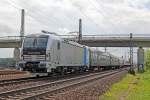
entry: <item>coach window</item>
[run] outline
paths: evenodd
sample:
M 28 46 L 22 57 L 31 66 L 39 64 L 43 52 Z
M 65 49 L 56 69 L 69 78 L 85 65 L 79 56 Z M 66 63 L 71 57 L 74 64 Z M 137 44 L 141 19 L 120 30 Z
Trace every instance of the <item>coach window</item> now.
M 60 50 L 60 42 L 58 40 L 57 49 Z

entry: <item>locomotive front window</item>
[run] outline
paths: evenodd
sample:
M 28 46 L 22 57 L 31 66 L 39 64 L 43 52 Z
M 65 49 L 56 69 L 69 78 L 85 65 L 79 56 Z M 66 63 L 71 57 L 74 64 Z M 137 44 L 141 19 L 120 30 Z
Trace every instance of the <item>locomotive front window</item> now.
M 47 45 L 47 38 L 37 38 L 36 41 L 37 39 L 36 44 L 37 42 L 36 46 L 39 47 L 43 48 L 44 46 L 44 49 Z
M 28 48 L 33 47 L 34 39 L 35 38 L 26 38 L 24 41 L 23 47 L 24 46 L 26 48 Z
M 26 48 L 46 48 L 47 44 L 48 38 L 44 37 L 27 37 L 24 41 L 23 47 Z

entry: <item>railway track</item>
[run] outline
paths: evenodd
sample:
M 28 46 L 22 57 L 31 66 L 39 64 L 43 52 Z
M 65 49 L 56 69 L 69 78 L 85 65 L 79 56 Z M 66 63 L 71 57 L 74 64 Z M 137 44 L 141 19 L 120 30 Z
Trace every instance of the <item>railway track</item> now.
M 71 74 L 64 76 L 58 76 L 50 77 L 46 76 L 38 77 L 34 77 L 22 78 L 16 79 L 6 80 L 0 81 L 0 92 L 4 92 L 10 90 L 12 90 L 19 87 L 20 88 L 25 87 L 34 86 L 38 84 L 40 84 L 44 83 L 42 84 L 46 83 L 62 79 L 72 78 L 73 77 L 77 77 L 77 76 L 79 77 L 83 75 L 90 74 L 88 73 L 82 73 L 78 74 L 77 75 L 75 74 Z M 108 71 L 103 71 L 105 72 L 101 72 L 101 73 L 105 73 Z
M 15 85 L 13 84 L 18 84 L 30 81 L 36 81 L 38 79 L 42 79 L 44 77 L 38 77 L 40 78 L 34 77 L 27 77 L 23 78 L 13 79 L 4 80 L 0 80 L 0 86 L 6 86 L 11 84 Z
M 72 87 L 80 85 L 85 84 L 92 81 L 106 77 L 114 74 L 119 73 L 125 70 L 126 69 L 120 69 L 122 70 L 109 71 L 105 72 L 93 73 L 89 74 L 76 77 L 72 78 L 64 79 L 51 82 L 44 83 L 33 86 L 25 87 L 20 88 L 8 91 L 2 92 L 0 92 L 0 100 L 7 100 L 5 99 L 14 100 L 28 100 L 42 97 L 44 95 L 50 94 L 54 94 L 54 93 L 56 94 L 60 92 L 61 91 L 67 90 L 68 89 Z
M 11 85 L 19 84 L 27 82 L 33 81 L 36 82 L 34 81 L 38 81 L 42 80 L 40 81 L 47 80 L 53 81 L 58 80 L 64 78 L 71 78 L 77 76 L 83 75 L 84 74 L 85 75 L 90 73 L 88 73 L 84 72 L 86 73 L 72 74 L 71 74 L 63 76 L 57 76 L 51 77 L 47 76 L 35 77 L 28 77 L 15 79 L 1 80 L 0 81 L 0 86 L 4 86 Z M 100 72 L 102 73 L 106 73 L 109 71 L 102 71 L 104 72 Z

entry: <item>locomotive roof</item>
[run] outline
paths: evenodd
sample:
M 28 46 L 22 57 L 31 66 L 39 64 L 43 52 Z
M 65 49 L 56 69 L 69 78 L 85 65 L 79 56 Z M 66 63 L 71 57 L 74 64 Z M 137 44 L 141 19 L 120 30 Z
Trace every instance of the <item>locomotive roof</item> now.
M 51 34 L 41 33 L 38 33 L 34 34 L 30 34 L 25 37 L 32 37 L 30 38 L 35 37 L 44 37 L 42 38 L 47 37 L 48 37 L 48 36 L 55 40 L 59 40 L 64 42 L 75 46 L 84 47 L 84 45 L 82 45 L 76 42 L 66 39 L 64 39 L 60 37 L 55 34 Z
M 53 34 L 40 33 L 36 33 L 34 34 L 30 34 L 25 37 L 44 37 L 42 38 L 50 36 L 51 37 L 54 39 L 59 39 L 57 38 L 61 39 L 59 37 Z
M 64 42 L 75 46 L 84 47 L 84 45 L 82 45 L 76 42 L 65 39 L 63 39 Z

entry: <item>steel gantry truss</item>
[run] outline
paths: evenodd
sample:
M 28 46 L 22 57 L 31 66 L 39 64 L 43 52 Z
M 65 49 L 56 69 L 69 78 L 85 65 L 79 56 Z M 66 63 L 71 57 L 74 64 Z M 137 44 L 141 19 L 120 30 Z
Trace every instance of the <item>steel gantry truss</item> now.
M 135 74 L 134 70 L 133 66 L 134 68 L 133 63 L 133 46 L 132 39 L 133 37 L 131 32 L 130 35 L 130 71 L 129 71 L 131 74 Z

